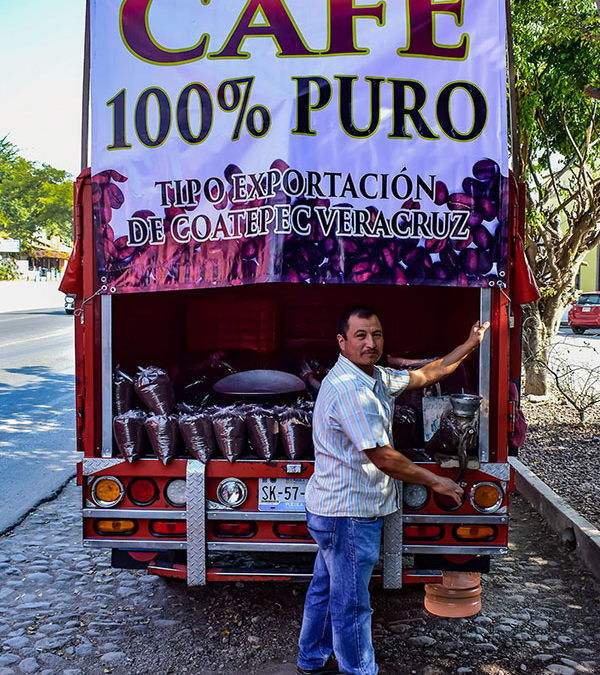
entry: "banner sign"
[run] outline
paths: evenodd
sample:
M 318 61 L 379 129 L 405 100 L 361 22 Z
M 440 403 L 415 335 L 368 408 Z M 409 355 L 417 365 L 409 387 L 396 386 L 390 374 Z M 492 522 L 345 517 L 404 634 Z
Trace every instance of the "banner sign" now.
M 505 4 L 503 0 L 202 0 L 92 0 L 92 171 L 99 285 L 112 293 L 223 286 L 262 282 L 399 284 L 485 287 L 504 284 L 506 274 L 508 174 L 505 51 Z

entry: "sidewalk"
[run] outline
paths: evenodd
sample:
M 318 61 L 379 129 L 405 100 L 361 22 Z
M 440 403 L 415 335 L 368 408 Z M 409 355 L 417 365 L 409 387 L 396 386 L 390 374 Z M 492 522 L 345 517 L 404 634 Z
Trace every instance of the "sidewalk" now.
M 0 313 L 28 310 L 63 308 L 65 295 L 58 290 L 59 280 L 53 281 L 19 281 L 0 281 Z

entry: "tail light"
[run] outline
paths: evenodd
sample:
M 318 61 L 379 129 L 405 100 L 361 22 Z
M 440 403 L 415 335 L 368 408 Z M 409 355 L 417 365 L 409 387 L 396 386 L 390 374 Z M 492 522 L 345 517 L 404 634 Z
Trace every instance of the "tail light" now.
M 278 536 L 284 538 L 296 538 L 309 539 L 311 536 L 305 523 L 275 523 L 274 528 L 274 533 Z
M 168 537 L 181 536 L 185 536 L 186 532 L 186 521 L 152 521 L 149 527 L 151 533 L 156 536 Z
M 497 530 L 496 527 L 487 525 L 463 525 L 455 527 L 453 534 L 456 539 L 464 541 L 490 541 L 496 538 L 497 534 Z
M 426 505 L 429 500 L 429 489 L 425 486 L 420 484 L 406 483 L 403 486 L 403 502 L 406 509 L 413 511 L 422 509 Z
M 224 522 L 220 521 L 214 523 L 213 528 L 214 534 L 219 537 L 253 537 L 257 530 L 255 522 Z
M 443 527 L 438 525 L 404 525 L 403 536 L 405 540 L 434 540 L 442 538 L 444 531 Z
M 497 511 L 502 504 L 504 496 L 504 492 L 499 484 L 491 482 L 480 482 L 472 486 L 470 493 L 470 502 L 475 509 L 483 513 L 491 513 Z
M 137 529 L 137 524 L 135 520 L 122 519 L 108 520 L 100 519 L 93 522 L 94 529 L 98 534 L 106 536 L 107 535 L 132 535 Z
M 157 500 L 159 494 L 157 485 L 152 479 L 146 478 L 137 478 L 130 482 L 127 489 L 127 493 L 130 500 L 135 504 L 139 506 L 148 506 Z
M 459 509 L 464 503 L 464 493 L 460 504 L 457 504 L 455 500 L 452 497 L 433 492 L 434 501 L 439 508 L 446 511 L 453 511 Z
M 168 482 L 165 488 L 165 498 L 172 506 L 179 507 L 184 507 L 186 504 L 186 480 L 178 478 Z
M 100 507 L 107 508 L 114 506 L 122 500 L 124 493 L 124 487 L 120 480 L 114 477 L 107 476 L 103 476 L 94 480 L 91 487 L 91 495 L 94 502 Z

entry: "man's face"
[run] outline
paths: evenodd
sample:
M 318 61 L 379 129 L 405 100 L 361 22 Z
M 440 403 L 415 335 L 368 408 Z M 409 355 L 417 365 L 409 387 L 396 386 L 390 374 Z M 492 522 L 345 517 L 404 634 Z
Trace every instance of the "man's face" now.
M 382 328 L 379 319 L 374 315 L 368 318 L 360 318 L 353 314 L 349 320 L 348 330 L 346 332 L 347 337 L 338 334 L 337 338 L 342 355 L 359 367 L 371 371 L 374 364 L 381 358 L 383 351 L 383 337 Z

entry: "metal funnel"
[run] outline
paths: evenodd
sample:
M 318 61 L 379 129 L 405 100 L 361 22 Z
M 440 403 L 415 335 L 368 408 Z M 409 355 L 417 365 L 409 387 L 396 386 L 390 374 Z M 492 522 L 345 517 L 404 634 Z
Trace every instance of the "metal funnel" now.
M 460 417 L 473 417 L 478 412 L 482 399 L 482 397 L 478 395 L 468 394 L 460 393 L 462 394 L 454 394 L 450 396 L 451 405 L 454 414 Z

